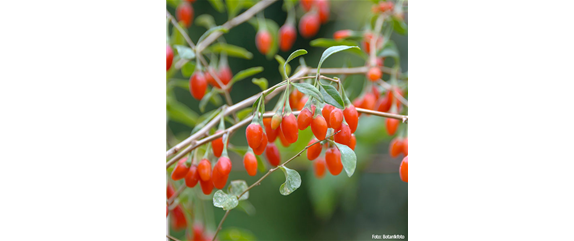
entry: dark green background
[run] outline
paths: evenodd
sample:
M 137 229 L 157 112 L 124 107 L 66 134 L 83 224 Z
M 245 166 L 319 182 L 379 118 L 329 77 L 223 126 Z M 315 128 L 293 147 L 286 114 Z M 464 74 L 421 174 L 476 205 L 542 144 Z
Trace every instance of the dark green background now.
M 570 36 L 457 36 L 453 33 L 447 36 L 407 35 L 410 82 L 410 148 L 409 217 L 409 239 L 414 240 L 565 240 L 571 238 L 572 219 L 573 161 L 570 152 L 572 148 L 572 106 L 574 37 Z

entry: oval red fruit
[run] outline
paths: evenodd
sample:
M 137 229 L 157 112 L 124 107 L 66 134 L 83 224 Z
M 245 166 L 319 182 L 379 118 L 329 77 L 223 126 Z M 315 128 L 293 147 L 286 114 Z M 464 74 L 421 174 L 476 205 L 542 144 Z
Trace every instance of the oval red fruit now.
M 348 125 L 347 124 L 343 124 L 339 130 L 336 131 L 339 131 L 334 137 L 335 142 L 349 146 L 351 141 L 351 136 L 352 134 L 350 129 Z
M 268 142 L 273 142 L 276 140 L 278 133 L 276 133 L 280 130 L 276 129 L 273 129 L 271 126 L 271 118 L 264 118 L 263 121 L 265 129 L 266 134 L 268 139 Z
M 293 45 L 295 41 L 296 37 L 296 31 L 293 25 L 289 24 L 285 24 L 280 28 L 279 33 L 280 38 L 279 36 L 280 47 L 281 51 L 288 51 Z
M 268 144 L 268 138 L 266 134 L 264 132 L 263 134 L 263 138 L 260 145 L 257 148 L 253 149 L 253 151 L 256 155 L 260 155 L 265 151 L 266 147 Z
M 399 172 L 401 180 L 408 183 L 408 156 L 406 156 L 402 161 L 399 170 Z
M 181 230 L 186 228 L 187 226 L 187 221 L 185 216 L 181 207 L 181 205 L 177 205 L 172 211 L 172 216 L 171 216 L 173 221 L 172 224 L 174 229 L 177 230 Z
M 282 145 L 282 146 L 286 147 L 290 146 L 291 143 L 288 141 L 287 140 L 283 134 L 283 131 L 282 133 L 281 128 L 276 129 L 278 130 L 278 135 L 277 135 L 279 138 Z
M 183 2 L 177 7 L 176 12 L 176 18 L 184 23 L 185 27 L 189 27 L 192 24 L 193 20 L 194 12 L 192 7 L 189 3 L 185 2 Z
M 203 73 L 199 71 L 195 72 L 190 78 L 190 92 L 193 97 L 198 100 L 201 100 L 205 94 L 205 93 L 207 89 L 207 82 L 205 78 Z
M 211 142 L 214 155 L 217 157 L 220 157 L 222 153 L 224 146 L 223 140 L 223 136 L 216 139 Z M 220 133 L 223 131 L 219 130 L 214 133 L 216 134 Z
M 325 174 L 326 164 L 324 158 L 318 158 L 318 159 L 314 161 L 314 172 L 315 176 L 319 179 L 323 178 Z
M 354 134 L 351 135 L 351 140 L 349 146 L 354 152 L 356 145 L 356 138 Z
M 351 30 L 339 30 L 334 33 L 333 38 L 336 40 L 341 40 L 351 36 L 352 32 Z
M 322 148 L 321 144 L 319 142 L 311 146 L 307 149 L 307 156 L 308 160 L 315 160 L 321 154 Z M 312 139 L 309 143 L 308 145 L 310 145 L 317 141 L 317 139 Z
M 167 56 L 166 55 L 167 70 L 165 71 L 169 70 L 172 64 L 173 58 L 173 51 L 169 45 L 168 43 L 166 46 L 166 54 Z
M 320 22 L 324 24 L 327 22 L 328 22 L 329 16 L 330 11 L 329 4 L 328 0 L 316 0 L 317 8 L 318 6 Z
M 343 112 L 344 117 L 349 126 L 351 133 L 354 133 L 356 130 L 358 126 L 358 113 L 356 110 L 355 106 L 351 104 L 352 105 L 347 106 Z
M 279 165 L 280 163 L 280 154 L 278 149 L 275 145 L 274 143 L 270 143 L 267 147 L 266 152 L 265 150 L 265 155 L 270 164 L 275 167 Z
M 299 29 L 300 33 L 304 38 L 308 38 L 312 37 L 316 35 L 319 29 L 320 25 L 320 18 L 318 14 L 312 11 L 305 14 L 300 20 L 299 25 Z
M 198 172 L 201 180 L 205 181 L 209 181 L 211 178 L 211 172 L 212 172 L 211 168 L 211 164 L 208 159 L 202 159 L 198 165 Z
M 311 128 L 314 135 L 318 140 L 324 140 L 327 132 L 328 127 L 326 122 L 323 116 L 319 115 L 313 119 L 313 120 L 311 124 Z
M 367 75 L 368 79 L 374 82 L 380 79 L 382 75 L 382 71 L 378 68 L 377 67 L 373 67 L 368 71 Z
M 231 170 L 232 166 L 231 162 L 229 158 L 224 156 L 224 157 L 219 158 L 213 170 L 212 180 L 214 187 L 218 189 L 222 189 L 224 188 Z
M 313 113 L 308 108 L 304 108 L 300 113 L 297 119 L 298 128 L 301 130 L 308 128 L 311 123 L 313 119 Z
M 405 138 L 403 141 L 403 154 L 406 156 L 408 156 L 408 138 Z
M 260 53 L 265 54 L 263 55 L 267 54 L 271 46 L 272 41 L 272 37 L 270 33 L 268 31 L 264 30 L 261 30 L 257 32 L 256 39 L 256 46 Z
M 197 166 L 196 165 L 192 165 L 189 170 L 185 177 L 185 183 L 187 187 L 192 188 L 196 186 L 200 178 L 197 170 Z
M 401 153 L 403 152 L 403 140 L 399 138 L 396 138 L 392 140 L 390 144 L 389 151 L 392 158 L 396 157 Z
M 248 144 L 252 149 L 256 149 L 261 144 L 263 137 L 263 132 L 262 128 L 259 124 L 255 123 L 252 123 L 247 127 L 246 132 L 246 136 Z
M 282 121 L 282 119 L 281 115 L 276 114 L 272 117 L 271 124 L 271 128 L 275 130 L 279 127 Z
M 281 125 L 281 129 L 286 140 L 290 143 L 294 143 L 297 141 L 298 137 L 298 133 L 297 120 L 293 114 L 291 113 L 290 115 L 284 116 Z
M 343 113 L 340 109 L 336 108 L 334 108 L 333 111 L 331 111 L 328 123 L 330 124 L 330 127 L 336 130 L 340 128 L 342 124 L 343 118 Z
M 343 168 L 343 166 L 341 160 L 341 155 L 339 151 L 336 147 L 330 147 L 326 152 L 325 156 L 327 168 L 332 175 L 336 175 L 340 174 Z
M 212 193 L 213 187 L 213 182 L 210 180 L 204 181 L 200 179 L 199 181 L 202 191 L 205 195 L 210 195 Z
M 244 159 L 243 160 L 244 166 L 247 172 L 250 176 L 255 176 L 257 172 L 257 164 L 258 166 L 257 160 L 254 154 L 248 152 L 244 155 Z
M 189 166 L 188 168 L 186 164 L 187 158 L 185 157 L 178 161 L 175 168 L 173 169 L 171 177 L 174 180 L 179 180 L 184 178 L 189 170 Z
M 397 129 L 399 124 L 399 120 L 391 118 L 387 118 L 386 123 L 387 131 L 390 136 L 394 135 Z

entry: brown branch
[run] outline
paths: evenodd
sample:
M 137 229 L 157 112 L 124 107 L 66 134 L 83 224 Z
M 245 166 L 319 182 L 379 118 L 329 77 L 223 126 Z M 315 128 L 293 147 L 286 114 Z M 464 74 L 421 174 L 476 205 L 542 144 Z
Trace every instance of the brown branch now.
M 368 72 L 369 68 L 370 67 L 364 66 L 360 67 L 346 68 L 321 68 L 320 70 L 320 74 L 326 74 L 337 75 L 341 74 L 345 75 L 358 74 L 365 74 Z M 382 66 L 381 69 L 384 73 L 390 74 L 394 73 L 392 69 L 388 67 Z M 309 69 L 309 73 L 316 73 L 318 69 L 314 68 Z
M 382 112 L 371 110 L 360 108 L 357 107 L 356 109 L 358 112 L 368 114 L 382 117 L 391 118 L 395 119 L 402 120 L 403 123 L 407 123 L 408 121 L 408 116 L 395 114 L 391 113 Z
M 221 26 L 226 29 L 230 29 L 250 19 L 257 13 L 261 11 L 277 0 L 262 0 L 241 14 L 228 21 Z M 200 52 L 221 36 L 223 33 L 220 31 L 216 31 L 207 37 L 200 43 L 198 43 L 198 52 Z
M 166 158 L 168 158 L 181 150 L 185 147 L 191 144 L 192 141 L 196 140 L 202 136 L 207 133 L 207 131 L 218 123 L 219 123 L 219 118 L 235 112 L 249 106 L 254 102 L 264 93 L 270 98 L 276 95 L 286 88 L 285 84 L 284 86 L 277 87 L 280 83 L 262 92 L 252 96 L 248 98 L 229 107 L 218 116 L 212 120 L 201 129 L 197 132 L 175 146 L 170 149 L 166 152 Z M 308 73 L 309 68 L 303 68 L 296 73 L 290 78 L 298 78 Z M 183 152 L 183 154 L 179 153 L 176 157 L 180 158 L 187 153 Z M 275 87 L 275 90 L 268 94 L 268 92 Z
M 193 42 L 177 22 L 173 16 L 166 10 L 166 14 L 168 18 L 170 18 L 171 21 L 175 28 L 179 31 L 186 41 L 191 48 L 195 48 L 195 44 Z

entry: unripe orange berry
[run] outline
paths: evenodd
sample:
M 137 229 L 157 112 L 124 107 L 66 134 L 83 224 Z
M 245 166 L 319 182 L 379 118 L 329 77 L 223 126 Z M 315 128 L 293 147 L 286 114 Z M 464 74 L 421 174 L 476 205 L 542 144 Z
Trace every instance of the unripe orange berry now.
M 403 140 L 399 138 L 396 138 L 392 140 L 390 144 L 389 150 L 391 157 L 395 158 L 396 157 L 401 153 L 403 152 Z
M 198 165 L 198 169 L 199 175 L 201 180 L 206 181 L 210 181 L 211 177 L 211 171 L 212 173 L 211 167 L 211 163 L 206 159 L 202 159 Z
M 382 71 L 378 68 L 377 67 L 373 67 L 368 71 L 367 75 L 368 79 L 374 82 L 380 79 L 382 75 Z
M 352 35 L 352 31 L 350 30 L 339 30 L 334 33 L 333 38 L 336 40 L 341 40 L 351 36 Z
M 387 131 L 390 136 L 394 135 L 397 129 L 399 124 L 399 120 L 391 118 L 387 118 L 386 123 Z

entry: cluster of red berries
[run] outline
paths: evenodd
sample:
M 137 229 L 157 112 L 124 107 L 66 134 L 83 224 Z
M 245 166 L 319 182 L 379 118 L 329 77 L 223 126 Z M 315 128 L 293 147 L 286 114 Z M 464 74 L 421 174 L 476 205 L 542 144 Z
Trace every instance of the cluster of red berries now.
M 223 189 L 227 182 L 232 166 L 230 159 L 226 156 L 221 156 L 223 149 L 223 142 L 221 137 L 211 142 L 214 155 L 219 158 L 212 170 L 210 161 L 205 158 L 200 161 L 198 165 L 192 165 L 191 161 L 187 162 L 187 158 L 183 158 L 179 160 L 174 169 L 171 176 L 174 181 L 184 179 L 187 187 L 192 188 L 196 186 L 199 181 L 202 190 L 205 195 L 211 194 L 214 187 L 218 189 Z
M 320 27 L 320 24 L 328 22 L 330 9 L 328 0 L 302 0 L 301 5 L 306 13 L 301 18 L 299 24 L 299 33 L 305 38 L 310 38 L 316 35 Z M 287 51 L 291 49 L 296 39 L 296 31 L 294 21 L 288 21 L 279 29 L 279 46 L 282 51 Z M 273 40 L 273 38 L 268 30 L 261 28 L 256 35 L 256 46 L 260 53 L 267 54 L 271 47 Z
M 201 100 L 204 96 L 207 90 L 207 85 L 209 84 L 216 88 L 220 89 L 222 88 L 215 78 L 212 74 L 212 72 L 216 74 L 221 83 L 225 86 L 230 82 L 233 76 L 231 71 L 229 67 L 225 64 L 221 64 L 218 70 L 208 66 L 208 70 L 204 72 L 197 70 L 190 78 L 190 92 L 193 97 L 198 100 Z
M 187 27 L 191 26 L 192 22 L 193 22 L 194 12 L 192 5 L 191 4 L 196 1 L 194 0 L 187 0 L 181 2 L 176 9 L 176 16 L 177 20 L 184 23 L 185 27 Z
M 372 7 L 372 11 L 375 13 L 381 13 L 393 11 L 394 7 L 394 3 L 390 1 L 382 1 Z

